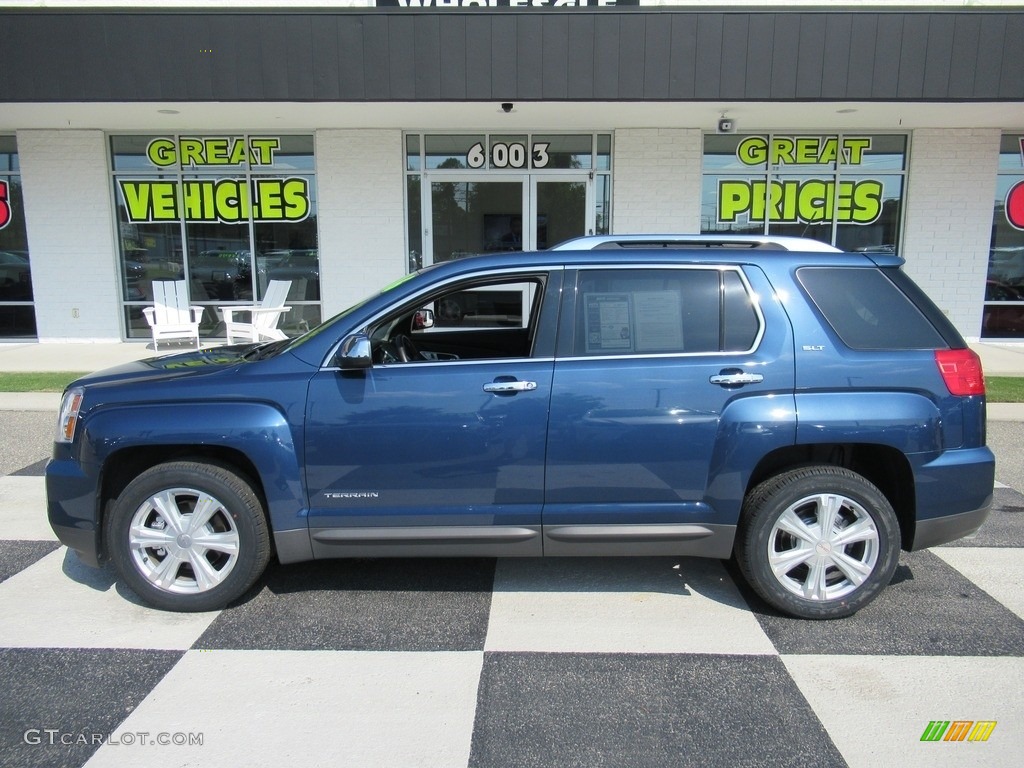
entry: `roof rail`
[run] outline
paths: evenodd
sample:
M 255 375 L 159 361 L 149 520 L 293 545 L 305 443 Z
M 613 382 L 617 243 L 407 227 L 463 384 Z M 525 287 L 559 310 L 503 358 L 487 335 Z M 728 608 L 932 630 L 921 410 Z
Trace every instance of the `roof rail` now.
M 838 248 L 814 239 L 788 236 L 745 235 L 659 234 L 632 234 L 628 235 L 602 235 L 578 237 L 556 245 L 550 250 L 581 250 L 655 248 L 690 249 L 756 249 L 807 252 L 842 252 Z

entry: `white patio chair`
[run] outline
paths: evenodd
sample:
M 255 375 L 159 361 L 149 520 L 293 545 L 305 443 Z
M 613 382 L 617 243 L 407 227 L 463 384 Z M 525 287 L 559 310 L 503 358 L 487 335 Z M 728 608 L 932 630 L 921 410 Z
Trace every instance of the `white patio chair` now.
M 152 331 L 154 350 L 158 352 L 160 340 L 194 339 L 196 349 L 199 349 L 199 325 L 203 310 L 200 306 L 189 306 L 186 280 L 179 281 L 152 281 L 152 287 L 154 306 L 144 308 L 143 312 Z
M 283 331 L 277 328 L 280 317 L 292 308 L 284 305 L 292 281 L 277 281 L 271 280 L 268 285 L 263 299 L 258 306 L 224 306 L 219 308 L 223 315 L 226 328 L 228 344 L 244 341 L 258 342 L 268 340 L 282 340 L 288 337 Z M 250 322 L 245 322 L 235 319 L 234 315 L 239 312 L 250 313 Z

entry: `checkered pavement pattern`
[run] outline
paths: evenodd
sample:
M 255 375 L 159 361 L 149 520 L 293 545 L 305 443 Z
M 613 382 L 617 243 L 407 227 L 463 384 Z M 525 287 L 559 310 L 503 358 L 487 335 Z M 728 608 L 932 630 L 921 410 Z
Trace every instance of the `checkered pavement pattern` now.
M 877 766 L 1012 765 L 1024 754 L 1024 495 L 999 486 L 991 519 L 974 539 L 902 557 L 893 582 L 877 601 L 852 618 L 829 622 L 800 621 L 777 615 L 750 592 L 727 562 L 684 558 L 508 560 L 344 560 L 271 567 L 250 594 L 224 611 L 187 616 L 148 609 L 108 569 L 89 569 L 57 542 L 46 524 L 42 461 L 0 477 L 0 766 L 474 766 Z M 987 742 L 921 741 L 931 721 L 995 721 Z

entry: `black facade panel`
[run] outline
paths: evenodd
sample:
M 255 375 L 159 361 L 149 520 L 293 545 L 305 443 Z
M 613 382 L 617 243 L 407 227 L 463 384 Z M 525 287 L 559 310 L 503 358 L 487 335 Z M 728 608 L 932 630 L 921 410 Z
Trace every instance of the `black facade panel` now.
M 646 54 L 644 68 L 643 98 L 647 100 L 664 100 L 669 98 L 671 73 L 672 32 L 670 25 L 664 23 L 664 19 L 654 16 L 645 16 L 644 21 L 644 47 Z
M 541 17 L 534 15 L 517 17 L 517 98 L 528 100 L 541 100 L 544 96 L 544 64 L 542 56 L 543 52 L 543 26 Z
M 341 99 L 341 88 L 339 76 L 340 64 L 339 58 L 342 52 L 342 47 L 337 27 L 333 22 L 313 25 L 311 40 L 312 44 L 312 62 L 314 82 L 314 88 L 317 93 L 324 94 L 324 99 L 335 100 Z
M 621 69 L 621 52 L 619 48 L 619 17 L 607 20 L 596 18 L 594 41 L 595 45 L 594 66 L 594 91 L 593 98 L 600 101 L 616 100 L 620 98 L 619 80 Z
M 675 100 L 693 99 L 696 88 L 697 40 L 696 19 L 691 15 L 672 16 L 672 48 L 670 62 L 670 77 L 669 98 Z
M 1024 100 L 1024 10 L 899 11 L 700 9 L 659 7 L 535 12 L 514 9 L 426 11 L 371 9 L 279 11 L 0 11 L 0 102 L 121 101 L 219 101 L 614 100 L 992 100 Z
M 922 92 L 925 98 L 936 98 L 936 94 L 944 94 L 950 92 L 950 79 L 952 62 L 957 53 L 954 45 L 955 17 L 932 17 L 928 23 L 927 44 Z
M 748 48 L 746 62 L 745 85 L 744 98 L 752 100 L 767 100 L 771 91 L 772 75 L 774 14 L 753 14 L 749 16 Z
M 358 25 L 335 23 L 334 34 L 337 41 L 337 70 L 333 72 L 329 82 L 337 81 L 337 98 L 341 100 L 361 101 L 371 98 L 366 89 L 369 78 L 366 71 L 367 63 L 366 46 L 369 42 L 367 38 L 367 21 L 361 18 Z M 322 97 L 331 100 L 326 94 L 335 92 L 332 88 Z
M 999 94 L 1000 99 L 1022 100 L 1022 84 L 1024 84 L 1024 15 L 1016 15 L 1007 19 L 1000 79 Z
M 824 40 L 823 65 L 821 80 L 821 97 L 829 100 L 843 98 L 848 91 L 850 80 L 850 49 L 844 43 L 852 38 L 853 14 L 836 14 L 827 16 Z
M 995 99 L 999 97 L 999 82 L 1000 72 L 1003 65 L 1003 53 L 1007 30 L 1003 19 L 983 16 L 979 20 L 979 53 L 974 71 L 972 96 L 985 99 Z
M 595 82 L 594 84 L 595 72 L 594 59 L 596 54 L 595 35 L 596 20 L 594 15 L 570 16 L 568 20 L 568 34 L 565 42 L 568 55 L 568 89 L 567 98 L 571 100 L 589 100 L 594 98 Z
M 723 14 L 705 14 L 697 16 L 694 98 L 704 100 L 716 100 L 721 92 L 721 68 L 724 27 Z
M 492 30 L 489 16 L 480 14 L 466 17 L 465 37 L 460 43 L 466 50 L 465 66 L 467 77 L 466 100 L 489 100 L 493 98 L 490 59 Z
M 730 14 L 723 17 L 722 45 L 720 59 L 721 64 L 720 85 L 722 99 L 746 99 L 747 65 L 750 31 L 750 16 Z
M 647 60 L 645 20 L 640 14 L 621 15 L 620 21 L 618 52 L 619 67 L 618 84 L 620 94 L 643 94 L 645 90 L 645 64 Z
M 391 100 L 414 100 L 418 91 L 419 81 L 416 50 L 417 37 L 417 29 L 422 29 L 423 25 L 416 25 L 411 17 L 393 18 L 387 27 L 389 54 L 387 65 L 388 77 L 387 92 Z M 427 86 L 426 91 L 434 90 Z
M 208 58 L 206 64 L 210 73 L 211 92 L 208 98 L 216 99 L 218 95 L 238 88 L 240 83 L 248 81 L 252 74 L 239 69 L 244 59 L 240 52 L 249 36 L 240 29 L 240 24 L 230 23 L 227 19 L 215 18 L 211 20 L 211 39 L 207 42 Z M 260 80 L 248 84 L 250 91 L 255 90 Z M 138 60 L 147 59 L 145 51 L 139 51 Z
M 820 99 L 822 94 L 822 82 L 824 74 L 826 24 L 828 17 L 822 14 L 806 14 L 801 19 L 799 28 L 800 34 L 796 89 L 798 99 Z
M 898 84 L 900 76 L 902 42 L 904 37 L 903 18 L 899 15 L 878 18 L 876 31 L 873 68 L 869 99 L 876 98 L 886 100 L 895 100 L 898 96 Z
M 798 99 L 797 85 L 799 58 L 799 22 L 780 18 L 777 14 L 773 20 L 773 45 L 771 99 Z
M 439 24 L 439 60 L 441 84 L 440 89 L 440 99 L 444 101 L 461 101 L 467 99 L 467 50 L 466 19 L 460 16 L 452 19 L 452 23 Z
M 490 17 L 491 25 L 490 69 L 491 73 L 491 91 L 494 99 L 514 101 L 518 98 L 517 79 L 518 45 L 517 30 L 517 18 L 512 15 L 494 15 Z
M 555 100 L 565 100 L 569 98 L 568 88 L 569 76 L 569 51 L 565 43 L 568 38 L 569 17 L 565 15 L 558 15 L 542 22 L 542 53 L 543 71 L 542 86 L 544 99 Z
M 363 52 L 364 62 L 363 67 L 365 99 L 371 101 L 382 100 L 392 100 L 390 92 L 390 82 L 391 78 L 389 64 L 391 56 L 388 17 L 382 16 L 366 16 L 365 21 Z
M 313 29 L 312 18 L 308 16 L 288 17 L 285 32 L 288 41 L 299 40 L 308 42 L 307 46 L 297 49 L 289 45 L 278 54 L 284 61 L 287 74 L 287 87 L 289 95 L 294 95 L 294 100 L 305 101 L 312 100 L 316 92 L 316 80 L 313 65 Z
M 947 92 L 954 98 L 967 98 L 974 92 L 976 72 L 984 51 L 979 48 L 982 17 L 962 17 L 955 20 L 951 45 L 952 57 L 950 63 L 950 73 Z M 979 56 L 965 59 L 964 54 L 969 51 L 979 51 Z
M 902 39 L 899 44 L 899 73 L 897 83 L 896 96 L 900 99 L 913 99 L 922 97 L 925 81 L 928 44 L 929 20 L 926 16 L 908 14 L 902 17 Z
M 279 100 L 276 95 L 289 93 L 289 78 L 287 68 L 287 53 L 290 43 L 283 20 L 264 16 L 259 27 L 259 36 L 257 42 L 262 53 L 258 62 L 262 76 L 263 86 L 270 100 Z
M 849 62 L 848 79 L 845 92 L 845 99 L 852 101 L 868 100 L 873 92 L 874 71 L 876 64 L 876 47 L 878 43 L 878 15 L 857 13 L 852 15 L 850 37 L 848 46 L 849 54 Z

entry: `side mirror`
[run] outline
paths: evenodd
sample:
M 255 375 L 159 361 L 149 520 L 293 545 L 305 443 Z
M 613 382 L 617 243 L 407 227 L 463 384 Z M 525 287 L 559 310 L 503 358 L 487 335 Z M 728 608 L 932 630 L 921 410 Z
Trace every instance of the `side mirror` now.
M 372 352 L 370 339 L 364 333 L 356 333 L 346 337 L 343 341 L 336 357 L 336 362 L 341 370 L 364 370 L 372 367 Z
M 434 313 L 431 309 L 420 309 L 415 312 L 412 319 L 412 330 L 416 331 L 434 327 L 435 322 Z

